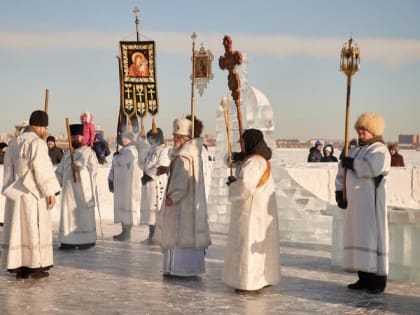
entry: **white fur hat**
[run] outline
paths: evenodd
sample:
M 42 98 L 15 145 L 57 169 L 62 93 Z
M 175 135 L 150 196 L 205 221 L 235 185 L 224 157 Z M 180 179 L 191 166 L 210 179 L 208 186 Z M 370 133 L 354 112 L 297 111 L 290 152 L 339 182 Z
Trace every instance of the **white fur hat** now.
M 371 133 L 376 136 L 379 136 L 383 134 L 385 127 L 385 122 L 383 117 L 374 113 L 370 112 L 366 112 L 359 116 L 354 126 L 356 130 L 359 128 L 363 128 L 367 130 Z
M 175 119 L 173 123 L 173 134 L 185 136 L 191 136 L 192 126 L 192 125 L 191 121 L 185 118 L 177 118 L 179 119 Z

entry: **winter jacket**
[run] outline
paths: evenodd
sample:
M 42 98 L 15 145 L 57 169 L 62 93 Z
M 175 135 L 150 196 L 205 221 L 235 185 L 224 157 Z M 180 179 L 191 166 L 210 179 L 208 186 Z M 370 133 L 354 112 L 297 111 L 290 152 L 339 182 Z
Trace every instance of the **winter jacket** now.
M 52 146 L 54 147 L 48 149 L 48 153 L 50 158 L 53 165 L 56 165 L 60 163 L 63 157 L 63 150 L 60 148 L 56 146 Z
M 90 113 L 86 112 L 81 115 L 81 118 L 86 117 L 86 121 L 83 125 L 83 134 L 84 142 L 87 146 L 92 147 L 94 140 L 96 132 L 95 131 L 95 127 L 93 123 L 93 117 Z
M 391 166 L 394 167 L 403 167 L 405 166 L 403 156 L 398 153 L 393 154 L 395 155 L 391 155 Z
M 313 147 L 309 149 L 310 153 L 308 156 L 307 162 L 320 162 L 322 157 L 322 156 L 321 152 L 316 149 L 316 147 Z

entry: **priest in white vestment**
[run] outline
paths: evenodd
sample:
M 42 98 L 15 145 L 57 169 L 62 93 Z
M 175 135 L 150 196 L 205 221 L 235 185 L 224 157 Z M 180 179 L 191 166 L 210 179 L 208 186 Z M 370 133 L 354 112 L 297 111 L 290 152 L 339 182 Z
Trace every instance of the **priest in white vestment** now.
M 167 170 L 170 163 L 170 158 L 168 148 L 164 143 L 164 137 L 163 132 L 160 128 L 156 128 L 156 133 L 152 129 L 147 132 L 147 141 L 149 145 L 145 159 L 143 161 L 139 161 L 140 165 L 143 170 L 142 185 L 141 214 L 141 225 L 149 225 L 149 236 L 145 241 L 152 244 L 156 221 L 156 214 L 161 207 L 165 196 L 167 181 Z
M 83 135 L 83 124 L 72 124 L 70 127 L 72 145 L 74 149 L 73 156 L 74 162 L 72 163 L 69 150 L 67 151 L 63 159 L 57 167 L 56 172 L 57 177 L 62 187 L 61 212 L 59 228 L 59 235 L 60 249 L 71 249 L 76 248 L 83 249 L 87 249 L 95 245 L 97 236 L 96 233 L 95 210 L 97 203 L 97 194 L 96 179 L 98 168 L 98 161 L 95 153 L 91 148 L 84 144 Z
M 174 148 L 172 154 L 165 202 L 158 215 L 154 240 L 158 242 L 163 250 L 163 273 L 165 277 L 178 276 L 196 276 L 205 272 L 205 251 L 211 243 L 209 230 L 202 164 L 201 158 L 202 138 L 191 139 L 191 121 L 185 118 L 181 118 L 174 121 Z
M 52 164 L 48 154 L 48 148 L 45 141 L 46 131 L 48 124 L 48 114 L 43 111 L 36 111 L 31 114 L 29 125 L 22 134 L 10 141 L 8 150 L 5 156 L 4 167 L 3 193 L 6 197 L 4 220 L 4 232 L 3 249 L 1 254 L 3 267 L 9 271 L 15 273 L 18 279 L 31 277 L 40 278 L 48 276 L 47 270 L 53 266 L 51 211 L 55 203 L 55 197 L 60 191 L 60 187 L 54 172 Z
M 354 283 L 347 286 L 351 290 L 366 290 L 370 293 L 377 294 L 385 290 L 389 268 L 389 255 L 386 189 L 387 176 L 389 172 L 391 159 L 387 147 L 382 138 L 385 125 L 384 119 L 379 115 L 367 112 L 361 115 L 356 122 L 355 126 L 359 139 L 359 144 L 349 151 L 348 157 L 343 157 L 340 163 L 336 180 L 336 199 L 339 207 L 345 209 L 344 214 L 343 240 L 344 250 L 344 267 L 350 271 L 357 271 L 359 279 Z M 347 198 L 343 199 L 343 181 L 344 169 L 347 169 L 345 186 Z
M 279 232 L 275 195 L 275 188 L 271 173 L 271 166 L 270 162 L 272 151 L 265 143 L 262 131 L 255 129 L 249 129 L 244 131 L 243 138 L 245 152 L 234 154 L 234 160 L 237 167 L 235 178 L 229 178 L 229 198 L 232 203 L 231 208 L 230 226 L 225 253 L 223 273 L 223 282 L 236 289 L 236 292 L 256 291 L 278 283 L 280 277 L 279 246 Z
M 114 223 L 121 223 L 122 229 L 121 233 L 113 236 L 113 240 L 125 241 L 130 239 L 132 226 L 140 223 L 141 182 L 141 170 L 138 164 L 138 153 L 133 133 L 126 132 L 121 135 L 121 139 L 123 147 L 119 152 L 114 154 L 108 180 L 110 191 L 114 193 Z

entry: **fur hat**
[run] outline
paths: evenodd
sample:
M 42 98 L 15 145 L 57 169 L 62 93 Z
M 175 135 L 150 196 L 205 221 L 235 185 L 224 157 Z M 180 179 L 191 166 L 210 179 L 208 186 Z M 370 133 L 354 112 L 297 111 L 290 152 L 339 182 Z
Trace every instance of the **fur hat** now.
M 30 117 L 29 124 L 32 126 L 36 126 L 47 127 L 48 125 L 48 115 L 45 111 L 39 110 L 33 111 Z
M 189 120 L 185 118 L 178 118 L 180 119 L 175 119 L 173 123 L 173 133 L 174 135 L 191 136 L 192 126 L 192 122 Z
M 83 136 L 83 125 L 81 124 L 71 124 L 70 126 L 70 130 L 71 136 L 75 136 L 79 135 Z
M 359 116 L 354 126 L 356 130 L 359 128 L 363 128 L 367 130 L 375 136 L 380 136 L 383 134 L 385 126 L 385 122 L 383 117 L 374 113 L 370 112 L 366 112 Z

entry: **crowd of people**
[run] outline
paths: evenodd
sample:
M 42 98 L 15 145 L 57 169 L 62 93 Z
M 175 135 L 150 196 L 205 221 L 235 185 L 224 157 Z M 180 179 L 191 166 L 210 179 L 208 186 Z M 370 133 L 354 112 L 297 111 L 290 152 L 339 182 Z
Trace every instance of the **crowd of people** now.
M 24 132 L 9 142 L 8 149 L 4 157 L 4 180 L 3 193 L 6 197 L 4 235 L 3 266 L 19 279 L 46 277 L 53 264 L 51 210 L 55 206 L 57 196 L 61 195 L 58 240 L 62 250 L 74 249 L 85 250 L 95 246 L 97 236 L 95 215 L 98 199 L 96 177 L 99 163 L 109 154 L 100 144 L 103 140 L 92 126 L 92 115 L 82 114 L 80 123 L 70 125 L 71 149 L 65 152 L 56 147 L 54 137 L 46 137 L 49 116 L 43 111 L 34 111 Z M 113 156 L 108 178 L 108 186 L 114 197 L 114 222 L 121 225 L 121 233 L 113 236 L 114 241 L 130 241 L 132 226 L 145 224 L 149 229 L 149 236 L 142 242 L 159 244 L 162 250 L 162 270 L 164 278 L 194 277 L 205 273 L 205 253 L 211 243 L 206 196 L 206 166 L 208 153 L 202 137 L 203 122 L 188 116 L 175 119 L 173 123 L 173 148 L 165 145 L 162 129 L 154 127 L 144 136 L 125 131 L 121 136 L 121 148 Z M 392 159 L 402 163 L 395 146 L 387 148 L 382 137 L 385 123 L 381 116 L 371 113 L 363 113 L 355 123 L 358 142 L 352 142 L 347 156 L 341 156 L 336 179 L 336 199 L 338 207 L 344 209 L 344 263 L 346 269 L 357 271 L 359 280 L 347 286 L 353 290 L 365 290 L 375 294 L 385 291 L 388 271 L 388 237 L 386 207 L 386 183 Z M 241 136 L 241 152 L 235 152 L 229 160 L 235 169 L 235 175 L 228 178 L 228 198 L 231 205 L 231 217 L 224 262 L 223 281 L 238 292 L 259 292 L 265 287 L 278 284 L 280 277 L 278 221 L 271 162 L 272 150 L 267 146 L 262 131 L 248 128 Z M 308 158 L 312 162 L 337 162 L 332 145 L 317 141 Z
M 56 205 L 56 199 L 60 194 L 59 250 L 86 250 L 95 246 L 97 238 L 95 209 L 98 205 L 97 182 L 98 166 L 107 154 L 103 148 L 95 150 L 103 140 L 92 126 L 92 115 L 81 115 L 81 123 L 70 124 L 71 149 L 64 151 L 57 147 L 54 136 L 47 136 L 48 114 L 43 111 L 35 111 L 30 115 L 29 126 L 19 135 L 10 141 L 8 150 L 4 157 L 4 180 L 3 193 L 6 197 L 5 212 L 3 266 L 19 279 L 47 277 L 53 264 L 51 210 Z M 114 222 L 121 225 L 121 233 L 113 236 L 114 241 L 130 241 L 132 225 L 146 225 L 149 229 L 149 236 L 143 242 L 158 244 L 162 250 L 163 277 L 194 277 L 205 273 L 205 253 L 211 242 L 207 210 L 206 178 L 209 174 L 206 165 L 209 155 L 201 134 L 204 126 L 201 120 L 188 116 L 176 119 L 173 124 L 173 148 L 165 145 L 162 129 L 154 127 L 144 136 L 125 131 L 121 136 L 121 147 L 113 156 L 108 178 L 108 186 L 114 197 Z M 274 202 L 274 185 L 271 175 L 271 152 L 259 130 L 251 129 L 245 131 L 243 138 L 245 150 L 236 161 L 236 177 L 229 179 L 229 198 L 233 205 L 231 222 L 241 223 L 233 228 L 228 243 L 224 276 L 224 281 L 239 292 L 255 291 L 277 283 L 279 279 L 279 247 L 277 214 Z M 251 227 L 256 220 L 264 223 L 257 229 Z M 241 235 L 243 229 L 247 230 L 248 237 L 244 240 Z M 248 219 L 241 219 L 243 211 L 249 213 Z M 249 267 L 237 269 L 236 263 Z M 256 273 L 251 280 L 246 274 Z M 231 273 L 235 268 L 240 273 Z

